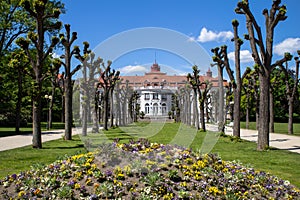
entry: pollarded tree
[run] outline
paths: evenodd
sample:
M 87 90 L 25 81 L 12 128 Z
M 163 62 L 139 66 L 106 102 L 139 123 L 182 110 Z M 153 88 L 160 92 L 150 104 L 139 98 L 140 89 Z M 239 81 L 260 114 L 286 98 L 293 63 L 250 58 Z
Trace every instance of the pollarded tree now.
M 218 109 L 218 130 L 219 132 L 223 132 L 225 131 L 225 127 L 226 121 L 224 117 L 225 116 L 224 113 L 225 106 L 224 105 L 224 94 L 225 96 L 223 82 L 224 82 L 223 77 L 223 73 L 224 67 L 226 70 L 226 64 L 230 62 L 228 62 L 227 51 L 227 47 L 228 46 L 224 45 L 220 47 L 222 48 L 217 47 L 213 49 L 211 49 L 211 52 L 214 53 L 213 60 L 214 64 L 211 64 L 211 66 L 215 66 L 216 65 L 218 69 L 218 86 L 219 90 L 218 103 L 219 104 Z
M 245 78 L 243 80 L 243 84 L 242 84 L 244 92 L 245 92 L 246 100 L 246 127 L 248 130 L 249 126 L 250 110 L 253 106 L 252 105 L 254 101 L 255 103 L 255 110 L 256 124 L 256 128 L 258 131 L 259 123 L 259 88 L 258 73 L 256 68 L 255 68 L 252 70 L 249 68 L 246 69 L 250 71 L 250 72 L 246 74 Z
M 15 119 L 16 117 L 15 132 L 18 134 L 20 131 L 21 117 L 21 113 L 22 101 L 24 94 L 23 87 L 24 83 L 25 75 L 28 75 L 28 67 L 29 63 L 24 51 L 19 49 L 12 52 L 12 53 L 8 66 L 12 68 L 14 72 L 16 69 L 17 73 L 17 87 L 18 85 L 17 94 L 17 98 L 15 114 L 16 114 Z
M 104 127 L 102 127 L 106 130 L 108 130 L 108 120 L 109 106 L 109 102 L 110 98 L 109 97 L 111 93 L 113 93 L 114 88 L 117 83 L 120 79 L 120 71 L 111 70 L 111 66 L 112 62 L 111 61 L 107 61 L 107 65 L 106 67 L 104 63 L 102 63 L 102 67 L 104 68 L 103 72 L 101 74 L 99 83 L 101 87 L 102 89 L 103 87 L 104 93 L 103 91 L 104 115 L 103 119 L 104 121 Z
M 289 110 L 288 115 L 289 116 L 288 123 L 288 132 L 289 134 L 293 134 L 293 120 L 294 106 L 294 102 L 296 94 L 298 89 L 299 77 L 299 66 L 300 60 L 299 62 L 299 57 L 295 57 L 295 64 L 296 64 L 294 73 L 289 70 L 288 68 L 288 64 L 286 61 L 286 67 L 285 67 L 282 65 L 280 65 L 280 67 L 285 76 L 286 95 L 287 97 Z M 300 50 L 297 51 L 297 52 L 300 57 Z
M 218 52 L 219 49 L 215 49 L 213 50 L 214 54 L 215 54 L 213 58 L 214 62 L 216 62 L 219 68 L 224 66 L 226 70 L 231 82 L 233 91 L 234 101 L 233 99 L 234 104 L 233 111 L 233 118 L 234 122 L 233 131 L 233 135 L 237 137 L 240 137 L 240 115 L 241 95 L 242 81 L 246 75 L 249 71 L 248 67 L 247 69 L 241 77 L 240 60 L 240 52 L 241 46 L 244 42 L 239 38 L 238 33 L 238 29 L 239 23 L 237 20 L 233 20 L 232 23 L 234 31 L 234 38 L 231 40 L 234 41 L 235 47 L 235 77 L 233 71 L 230 66 L 227 52 L 227 48 L 226 46 L 222 46 Z
M 98 94 L 97 95 L 99 85 L 97 82 L 96 75 L 101 75 L 101 71 L 100 67 L 103 61 L 100 57 L 96 58 L 94 53 L 89 50 L 89 43 L 84 41 L 83 55 L 80 54 L 78 47 L 75 47 L 76 51 L 76 57 L 82 64 L 82 70 L 83 76 L 80 84 L 81 88 L 82 96 L 82 135 L 85 136 L 87 135 L 87 130 L 88 116 L 92 111 L 93 125 L 92 132 L 98 133 L 99 131 L 98 117 L 97 114 L 98 106 L 95 98 Z
M 191 85 L 194 91 L 198 97 L 200 112 L 200 117 L 201 129 L 204 131 L 206 131 L 205 122 L 205 118 L 204 114 L 205 110 L 205 103 L 208 93 L 210 89 L 210 84 L 207 82 L 201 82 L 199 78 L 200 77 L 199 73 L 201 72 L 195 64 L 193 67 L 193 74 L 188 73 L 187 77 L 189 82 Z M 196 106 L 197 106 L 197 104 L 193 105 Z M 193 97 L 196 98 L 196 97 L 197 96 Z
M 258 138 L 257 149 L 262 150 L 266 149 L 269 145 L 269 114 L 270 80 L 270 76 L 272 69 L 280 64 L 288 60 L 286 57 L 272 64 L 273 51 L 273 47 L 275 28 L 280 21 L 286 20 L 286 6 L 281 4 L 281 0 L 273 0 L 272 6 L 270 10 L 264 9 L 262 13 L 265 18 L 265 35 L 266 39 L 263 38 L 262 30 L 257 21 L 254 15 L 250 9 L 248 0 L 244 0 L 237 3 L 237 8 L 235 9 L 235 13 L 244 15 L 246 19 L 246 27 L 248 32 L 249 33 L 245 35 L 245 39 L 249 40 L 253 58 L 255 63 L 259 70 L 260 94 L 260 102 L 259 113 L 260 121 L 258 133 Z
M 56 7 L 58 6 L 57 2 L 45 0 L 36 0 L 32 1 L 27 0 L 23 1 L 24 9 L 28 12 L 29 16 L 33 18 L 35 22 L 35 31 L 29 32 L 26 39 L 22 37 L 16 41 L 19 46 L 24 49 L 32 67 L 34 72 L 32 75 L 34 80 L 34 92 L 32 100 L 33 100 L 33 145 L 32 143 L 33 148 L 42 148 L 41 127 L 41 117 L 42 105 L 41 103 L 42 97 L 41 93 L 42 89 L 42 81 L 46 78 L 49 69 L 44 64 L 45 60 L 59 41 L 58 37 L 52 37 L 51 43 L 46 51 L 46 45 L 45 35 L 47 32 L 50 33 L 60 29 L 61 23 L 58 19 L 61 12 L 60 8 L 64 7 L 62 4 L 58 4 L 63 7 Z M 32 44 L 35 51 L 35 56 L 30 51 L 30 44 Z
M 77 55 L 79 52 L 79 47 L 75 46 L 72 51 L 71 48 L 74 42 L 77 38 L 77 33 L 73 31 L 71 35 L 70 24 L 66 24 L 64 25 L 66 32 L 65 34 L 60 34 L 61 45 L 62 44 L 63 45 L 65 53 L 60 57 L 64 59 L 64 62 L 61 63 L 64 67 L 64 71 L 63 82 L 64 83 L 63 88 L 64 103 L 66 104 L 64 105 L 65 111 L 65 140 L 71 140 L 72 138 L 72 123 L 73 119 L 72 112 L 72 106 L 73 86 L 74 84 L 72 80 L 73 75 L 80 69 L 81 65 L 78 65 L 72 70 L 71 60 L 73 55 Z

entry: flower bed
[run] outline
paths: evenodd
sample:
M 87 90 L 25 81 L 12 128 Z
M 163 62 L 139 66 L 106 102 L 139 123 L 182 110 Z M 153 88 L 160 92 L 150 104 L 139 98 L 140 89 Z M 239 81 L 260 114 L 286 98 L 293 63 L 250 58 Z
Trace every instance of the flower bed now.
M 125 144 L 115 142 L 111 144 L 103 144 L 97 151 L 73 156 L 63 160 L 59 160 L 47 166 L 36 167 L 26 172 L 7 176 L 4 180 L 0 180 L 0 199 L 118 199 L 254 199 L 300 199 L 300 191 L 288 182 L 264 172 L 245 167 L 236 162 L 228 162 L 221 160 L 216 154 L 201 154 L 181 147 L 151 143 L 143 139 Z

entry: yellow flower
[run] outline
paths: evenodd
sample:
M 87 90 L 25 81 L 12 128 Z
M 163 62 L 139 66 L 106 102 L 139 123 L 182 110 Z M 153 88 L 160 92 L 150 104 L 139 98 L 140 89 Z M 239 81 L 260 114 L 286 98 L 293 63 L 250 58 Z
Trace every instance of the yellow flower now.
M 126 165 L 124 168 L 125 173 L 126 172 L 130 172 L 131 169 L 129 165 Z
M 193 159 L 192 158 L 188 158 L 185 160 L 188 164 L 192 164 L 193 163 Z
M 91 169 L 95 170 L 97 167 L 97 165 L 96 164 L 92 164 L 91 167 Z
M 155 162 L 150 160 L 146 160 L 146 164 L 149 165 L 153 165 L 157 163 Z
M 117 174 L 122 173 L 122 169 L 118 166 L 114 169 L 114 173 Z
M 89 185 L 90 185 L 92 181 L 91 178 L 89 178 L 86 180 L 86 184 Z
M 82 172 L 80 171 L 76 172 L 75 173 L 75 178 L 81 178 L 82 176 Z
M 221 171 L 225 172 L 228 172 L 228 168 L 225 168 Z
M 92 175 L 93 173 L 93 172 L 90 168 L 87 172 L 88 175 Z
M 187 187 L 187 183 L 184 181 L 185 182 L 181 182 L 180 185 L 180 186 L 185 187 Z
M 88 162 L 84 164 L 84 167 L 89 168 L 91 167 L 89 166 L 91 166 L 89 162 Z
M 117 173 L 117 179 L 122 180 L 126 177 L 125 176 L 123 173 L 119 173 L 118 175 Z
M 18 197 L 22 197 L 26 194 L 25 191 L 21 191 L 18 193 Z
M 75 189 L 79 189 L 81 187 L 80 183 L 75 183 L 74 187 Z
M 114 184 L 120 186 L 121 188 L 123 184 L 122 183 L 122 182 L 115 180 L 113 180 Z
M 163 198 L 165 200 L 169 200 L 173 199 L 173 193 L 168 193 L 164 195 Z
M 220 193 L 220 192 L 217 187 L 210 187 L 209 189 L 209 193 L 213 194 L 215 196 Z

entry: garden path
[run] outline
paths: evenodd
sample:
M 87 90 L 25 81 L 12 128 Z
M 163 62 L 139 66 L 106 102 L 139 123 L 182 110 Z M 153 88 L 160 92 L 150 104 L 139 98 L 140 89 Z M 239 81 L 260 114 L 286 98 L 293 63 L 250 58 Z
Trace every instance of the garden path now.
M 7 150 L 21 147 L 31 145 L 32 143 L 32 134 L 26 134 L 24 135 L 19 135 L 3 137 L 0 137 L 0 151 L 4 151 Z M 44 142 L 61 138 L 64 136 L 64 130 L 52 130 L 48 131 L 43 131 L 42 134 L 42 142 Z M 75 129 L 73 132 L 73 136 L 75 134 L 77 134 L 77 132 Z
M 274 133 L 270 133 L 270 146 L 275 148 L 284 150 L 288 150 L 292 152 L 300 153 L 300 136 L 295 136 L 291 135 Z M 258 134 L 258 130 L 241 129 L 241 138 L 248 141 L 257 142 Z M 232 127 L 226 127 L 225 130 L 225 134 L 229 135 L 233 135 Z M 216 129 L 216 127 L 212 125 L 208 125 L 208 130 L 212 130 Z

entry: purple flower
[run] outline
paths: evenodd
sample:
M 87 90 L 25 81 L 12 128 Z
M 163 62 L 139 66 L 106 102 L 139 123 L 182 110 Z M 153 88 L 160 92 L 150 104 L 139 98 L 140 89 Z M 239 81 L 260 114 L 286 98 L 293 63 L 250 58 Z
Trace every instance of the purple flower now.
M 98 196 L 96 194 L 92 194 L 89 198 L 89 200 L 98 200 Z
M 105 172 L 106 176 L 111 176 L 113 174 L 111 170 L 108 170 Z
M 67 183 L 68 186 L 72 186 L 76 183 L 72 180 L 71 180 Z

